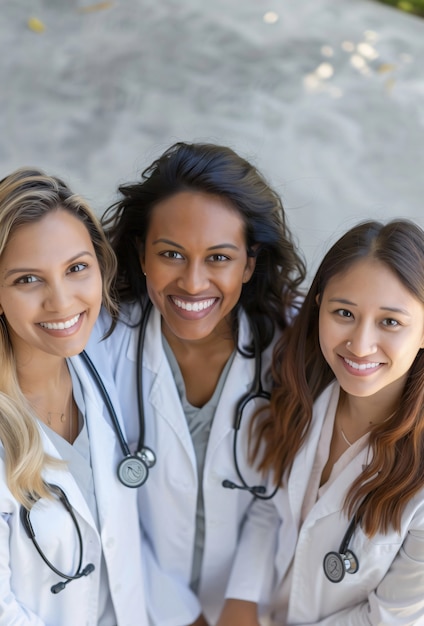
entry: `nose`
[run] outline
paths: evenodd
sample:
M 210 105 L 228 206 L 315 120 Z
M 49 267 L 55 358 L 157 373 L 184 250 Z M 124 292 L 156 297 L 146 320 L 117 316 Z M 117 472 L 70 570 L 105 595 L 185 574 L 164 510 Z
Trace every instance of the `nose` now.
M 44 303 L 44 308 L 49 311 L 59 313 L 64 313 L 68 311 L 72 298 L 72 292 L 69 285 L 68 285 L 63 281 L 56 281 L 55 283 L 51 283 L 47 288 Z
M 188 293 L 193 295 L 201 292 L 208 288 L 209 284 L 208 269 L 200 262 L 194 261 L 187 264 L 183 269 L 178 281 L 178 286 Z
M 376 353 L 378 349 L 378 340 L 375 328 L 370 324 L 364 324 L 358 325 L 350 334 L 349 339 L 346 343 L 347 350 L 353 355 L 360 357 L 365 357 Z

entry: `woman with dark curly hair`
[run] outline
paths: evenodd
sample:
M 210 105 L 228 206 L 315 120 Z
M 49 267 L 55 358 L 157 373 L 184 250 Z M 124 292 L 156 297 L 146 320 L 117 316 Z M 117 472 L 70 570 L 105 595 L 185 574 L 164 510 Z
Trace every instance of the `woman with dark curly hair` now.
M 112 335 L 98 345 L 91 343 L 91 355 L 101 369 L 111 364 L 120 395 L 131 450 L 136 449 L 140 429 L 137 417 L 137 361 L 141 369 L 142 401 L 145 417 L 145 444 L 155 452 L 157 460 L 145 484 L 139 488 L 140 518 L 150 555 L 146 563 L 147 596 L 151 621 L 156 626 L 178 626 L 216 624 L 227 597 L 246 600 L 246 612 L 268 597 L 272 574 L 269 564 L 274 552 L 277 524 L 272 506 L 261 500 L 265 494 L 264 478 L 249 462 L 248 435 L 250 418 L 258 406 L 258 398 L 246 405 L 236 442 L 233 428 L 238 405 L 255 380 L 255 365 L 263 360 L 259 374 L 265 390 L 270 388 L 269 367 L 273 343 L 291 322 L 305 267 L 295 248 L 280 200 L 254 166 L 227 147 L 197 143 L 176 143 L 142 173 L 142 181 L 120 186 L 120 200 L 105 213 L 104 225 L 118 259 L 117 291 L 120 297 L 120 319 Z M 141 326 L 146 326 L 142 354 L 136 351 Z M 249 543 L 255 554 L 254 566 L 245 560 L 249 551 L 242 547 Z

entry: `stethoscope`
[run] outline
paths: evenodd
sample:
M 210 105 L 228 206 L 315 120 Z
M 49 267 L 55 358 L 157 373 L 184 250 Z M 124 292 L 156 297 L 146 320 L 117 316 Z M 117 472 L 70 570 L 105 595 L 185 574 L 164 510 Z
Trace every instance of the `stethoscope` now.
M 240 430 L 244 412 L 248 404 L 258 399 L 263 399 L 269 402 L 271 394 L 263 389 L 261 378 L 262 364 L 262 360 L 257 329 L 253 323 L 251 329 L 253 338 L 254 350 L 255 369 L 254 378 L 250 390 L 244 395 L 240 399 L 236 407 L 233 428 L 234 432 L 233 441 L 233 455 L 234 463 L 238 477 L 242 485 L 238 485 L 226 478 L 222 483 L 223 487 L 231 489 L 239 489 L 248 491 L 257 498 L 263 500 L 268 500 L 273 498 L 279 489 L 278 484 L 270 494 L 266 495 L 266 487 L 262 485 L 256 486 L 249 486 L 243 476 L 238 461 L 237 444 L 238 434 Z
M 65 493 L 59 486 L 52 484 L 46 484 L 50 491 L 56 496 L 70 514 L 77 533 L 79 546 L 79 557 L 76 572 L 72 575 L 63 573 L 52 564 L 47 558 L 37 541 L 33 527 L 30 518 L 30 510 L 21 505 L 20 510 L 20 517 L 24 528 L 29 539 L 31 540 L 39 554 L 48 567 L 58 576 L 65 579 L 65 581 L 61 581 L 55 584 L 51 587 L 51 593 L 56 594 L 65 589 L 67 584 L 82 577 L 87 576 L 94 571 L 95 567 L 92 563 L 88 563 L 82 570 L 83 544 L 81 531 L 72 507 Z
M 117 474 L 120 481 L 123 485 L 133 488 L 143 485 L 148 478 L 149 470 L 156 462 L 156 457 L 153 451 L 144 445 L 145 429 L 142 376 L 142 354 L 149 315 L 152 307 L 150 302 L 142 319 L 137 348 L 137 367 L 139 422 L 140 430 L 136 453 L 132 454 L 123 434 L 114 406 L 99 373 L 87 353 L 83 351 L 81 355 L 100 391 L 107 408 L 124 457 L 118 465 Z M 249 486 L 242 475 L 238 462 L 237 441 L 245 409 L 250 402 L 259 399 L 270 400 L 270 393 L 264 390 L 261 381 L 261 354 L 259 346 L 259 340 L 256 328 L 252 328 L 254 347 L 255 369 L 254 378 L 250 390 L 240 398 L 236 408 L 233 427 L 234 431 L 233 444 L 233 453 L 234 463 L 241 486 L 228 479 L 221 482 L 224 488 L 247 490 L 258 499 L 269 500 L 278 492 L 278 484 L 270 495 L 266 495 L 266 486 Z M 21 520 L 27 535 L 31 540 L 42 559 L 52 571 L 65 580 L 55 584 L 51 588 L 51 592 L 56 594 L 63 590 L 69 582 L 90 574 L 95 568 L 93 564 L 89 563 L 82 569 L 83 544 L 81 531 L 73 509 L 64 491 L 58 485 L 48 484 L 50 491 L 54 493 L 70 514 L 77 533 L 79 545 L 79 557 L 76 572 L 70 575 L 60 571 L 48 560 L 37 541 L 33 527 L 30 520 L 30 511 L 21 505 L 20 512 Z
M 124 457 L 117 466 L 117 474 L 120 481 L 125 487 L 135 488 L 139 487 L 145 483 L 148 477 L 149 470 L 156 462 L 156 457 L 154 453 L 151 449 L 144 445 L 145 425 L 144 413 L 142 399 L 140 405 L 140 395 L 142 397 L 142 379 L 139 373 L 140 367 L 139 363 L 147 325 L 143 320 L 139 338 L 139 346 L 137 352 L 137 370 L 139 383 L 138 387 L 139 417 L 139 438 L 137 448 L 133 455 L 123 434 L 115 409 L 101 377 L 94 364 L 86 352 L 84 351 L 80 354 L 88 368 L 100 391 L 107 408 Z
M 122 432 L 115 410 L 99 373 L 91 360 L 84 350 L 81 354 L 99 389 L 106 405 L 120 444 L 124 457 L 118 466 L 117 472 L 120 482 L 128 487 L 138 487 L 144 484 L 148 478 L 149 470 L 156 462 L 156 455 L 150 448 L 144 445 L 145 431 L 145 417 L 143 395 L 142 356 L 148 322 L 153 304 L 149 301 L 143 314 L 137 346 L 137 393 L 139 424 L 139 438 L 136 452 L 132 455 Z M 238 435 L 246 406 L 253 401 L 259 399 L 270 400 L 270 393 L 264 390 L 261 381 L 261 367 L 262 363 L 257 330 L 253 325 L 252 330 L 254 345 L 255 373 L 250 390 L 240 398 L 235 411 L 234 423 L 233 456 L 236 470 L 241 486 L 227 479 L 222 482 L 222 486 L 226 488 L 247 490 L 259 499 L 272 499 L 280 487 L 276 486 L 272 493 L 266 496 L 266 486 L 249 486 L 242 475 L 238 461 L 237 445 Z
M 360 521 L 356 515 L 352 519 L 344 536 L 339 547 L 338 552 L 331 551 L 326 554 L 323 561 L 323 568 L 326 576 L 332 583 L 338 583 L 342 581 L 346 573 L 353 574 L 357 572 L 359 568 L 359 560 L 353 551 L 349 549 L 349 544 L 352 538 L 356 528 Z

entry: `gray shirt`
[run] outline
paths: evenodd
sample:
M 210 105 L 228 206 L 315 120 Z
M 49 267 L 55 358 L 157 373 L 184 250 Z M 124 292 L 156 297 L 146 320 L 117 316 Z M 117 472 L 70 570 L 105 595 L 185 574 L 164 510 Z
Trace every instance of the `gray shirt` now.
M 225 365 L 213 394 L 209 401 L 202 407 L 195 407 L 187 400 L 184 380 L 176 358 L 166 338 L 162 335 L 162 340 L 164 351 L 169 363 L 181 401 L 182 406 L 191 436 L 195 452 L 197 468 L 198 484 L 195 537 L 191 579 L 191 588 L 196 593 L 199 587 L 205 536 L 205 516 L 202 485 L 203 481 L 203 474 L 208 441 L 215 412 L 229 371 L 235 355 L 234 350 Z
M 72 377 L 74 399 L 78 407 L 79 433 L 72 445 L 53 430 L 40 421 L 41 426 L 58 451 L 60 456 L 67 464 L 67 468 L 75 480 L 89 508 L 97 527 L 100 532 L 98 515 L 91 464 L 91 459 L 88 432 L 85 419 L 85 403 L 80 382 L 69 363 L 70 372 Z M 117 622 L 112 602 L 107 575 L 106 565 L 102 554 L 101 563 L 99 595 L 99 603 L 98 626 L 116 626 Z

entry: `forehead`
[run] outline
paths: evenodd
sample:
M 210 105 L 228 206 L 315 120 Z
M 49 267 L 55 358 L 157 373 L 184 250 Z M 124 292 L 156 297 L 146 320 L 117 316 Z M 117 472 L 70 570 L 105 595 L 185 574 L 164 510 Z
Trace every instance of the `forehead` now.
M 23 257 L 36 256 L 42 259 L 52 253 L 57 255 L 69 253 L 70 248 L 93 249 L 90 233 L 86 226 L 78 217 L 63 209 L 58 209 L 48 213 L 39 219 L 18 226 L 12 231 L 1 257 L 2 261 L 15 256 Z
M 343 298 L 350 299 L 356 303 L 367 305 L 395 304 L 401 301 L 410 303 L 415 302 L 422 305 L 420 301 L 401 280 L 397 274 L 387 265 L 381 261 L 370 258 L 366 258 L 357 261 L 343 272 L 337 274 L 330 279 L 324 289 L 324 297 L 331 298 Z
M 191 239 L 206 239 L 218 237 L 240 237 L 244 239 L 245 227 L 243 219 L 239 211 L 227 200 L 214 195 L 202 192 L 182 191 L 158 203 L 153 209 L 149 226 L 148 237 L 163 237 L 172 238 L 176 236 Z

